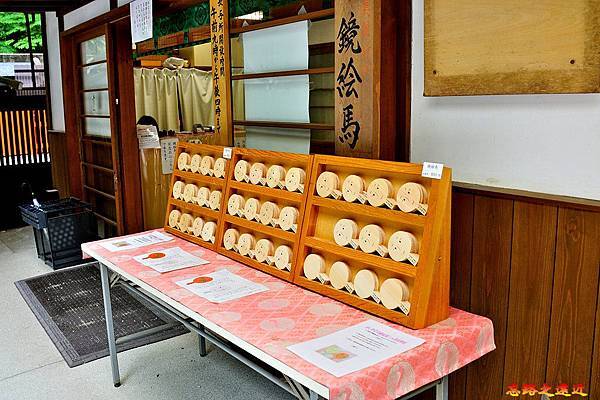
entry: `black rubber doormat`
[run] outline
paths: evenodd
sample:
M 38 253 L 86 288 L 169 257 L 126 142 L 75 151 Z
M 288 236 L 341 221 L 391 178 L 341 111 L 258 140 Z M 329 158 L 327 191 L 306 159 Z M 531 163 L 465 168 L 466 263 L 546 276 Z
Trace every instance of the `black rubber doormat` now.
M 109 355 L 107 340 L 100 272 L 95 265 L 85 265 L 54 272 L 25 280 L 14 282 L 17 288 L 56 347 L 71 368 Z M 151 334 L 117 344 L 117 348 L 119 352 L 174 337 L 189 332 L 186 328 L 176 321 L 163 314 L 153 306 L 140 302 L 117 284 L 111 290 L 111 296 L 115 334 L 117 338 L 152 329 Z M 162 326 L 166 329 L 157 329 Z

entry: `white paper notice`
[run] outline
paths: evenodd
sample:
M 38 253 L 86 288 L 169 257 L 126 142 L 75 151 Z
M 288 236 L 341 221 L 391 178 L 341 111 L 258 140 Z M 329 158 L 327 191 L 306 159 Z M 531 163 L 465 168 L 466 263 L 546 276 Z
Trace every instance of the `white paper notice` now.
M 152 252 L 134 257 L 134 260 L 157 271 L 162 273 L 190 267 L 208 264 L 210 262 L 195 256 L 185 251 L 179 247 L 174 247 L 161 250 L 157 250 Z
M 376 364 L 384 360 L 412 349 L 424 343 L 424 340 L 404 333 L 388 326 L 372 320 L 368 320 L 355 326 L 349 327 L 325 336 L 287 347 L 291 351 L 312 364 L 337 377 L 346 375 Z
M 213 303 L 221 303 L 237 299 L 269 290 L 264 286 L 245 279 L 226 270 L 220 270 L 215 272 L 197 277 L 176 282 L 176 284 Z
M 162 174 L 171 174 L 173 171 L 174 161 L 178 139 L 176 138 L 164 138 L 160 140 L 161 152 L 161 156 Z
M 160 148 L 160 141 L 159 137 L 158 132 L 155 126 L 151 125 L 137 125 L 137 134 L 139 146 L 139 149 L 156 149 Z
M 164 234 L 160 232 L 153 232 L 145 234 L 129 237 L 121 237 L 110 241 L 99 243 L 99 245 L 112 252 L 123 251 L 168 241 L 173 240 L 173 237 Z
M 137 43 L 149 39 L 153 37 L 153 27 L 152 4 L 152 0 L 135 0 L 130 3 L 131 34 L 133 43 Z

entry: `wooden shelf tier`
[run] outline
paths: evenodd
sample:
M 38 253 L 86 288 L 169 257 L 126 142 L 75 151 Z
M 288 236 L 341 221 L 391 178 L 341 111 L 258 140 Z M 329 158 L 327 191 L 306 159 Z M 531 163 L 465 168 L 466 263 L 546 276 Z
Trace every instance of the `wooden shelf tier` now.
M 205 207 L 194 204 L 188 203 L 187 202 L 175 199 L 171 199 L 170 202 L 174 207 L 205 216 L 210 218 L 216 222 L 220 218 L 221 214 L 220 210 L 214 210 L 208 207 Z
M 203 175 L 199 173 L 196 173 L 174 169 L 173 175 L 178 178 L 184 179 L 188 181 L 194 181 L 194 183 L 208 184 L 209 185 L 218 186 L 222 188 L 225 187 L 225 179 L 213 177 L 214 176 L 209 176 Z
M 418 267 L 406 263 L 394 261 L 394 260 L 347 247 L 343 247 L 338 245 L 334 242 L 314 237 L 306 237 L 304 242 L 307 247 L 329 253 L 355 261 L 361 264 L 365 264 L 374 268 L 380 268 L 396 274 L 402 275 L 408 278 L 413 278 L 416 276 Z
M 326 208 L 338 211 L 348 212 L 353 214 L 366 216 L 371 218 L 387 220 L 396 223 L 400 222 L 400 223 L 416 227 L 424 227 L 427 219 L 427 215 L 421 215 L 399 211 L 381 207 L 376 207 L 366 204 L 348 202 L 342 199 L 338 200 L 320 197 L 315 196 L 312 202 L 312 205 Z
M 212 250 L 216 250 L 216 243 L 207 242 L 198 237 L 188 233 L 185 233 L 177 229 L 172 228 L 169 226 L 165 226 L 164 228 L 166 232 L 170 233 L 191 242 L 195 243 Z
M 362 310 L 381 317 L 396 323 L 407 326 L 410 324 L 410 317 L 398 310 L 391 310 L 376 302 L 370 299 L 363 299 L 356 295 L 343 290 L 336 289 L 329 285 L 320 283 L 316 281 L 312 281 L 302 276 L 298 276 L 294 282 L 295 283 L 314 292 L 325 295 L 339 301 Z
M 265 225 L 259 222 L 249 220 L 241 217 L 233 216 L 228 214 L 224 214 L 224 221 L 237 226 L 242 227 L 249 230 L 259 232 L 269 236 L 279 238 L 286 241 L 290 242 L 294 242 L 296 238 L 296 233 L 291 232 L 282 230 L 282 229 L 271 226 Z
M 219 253 L 237 261 L 253 268 L 287 281 L 292 281 L 292 275 L 290 271 L 284 270 L 279 270 L 277 267 L 268 265 L 268 264 L 261 263 L 252 258 L 244 256 L 234 251 L 226 249 L 219 245 Z
M 275 199 L 279 199 L 294 203 L 301 204 L 305 198 L 304 194 L 297 192 L 291 192 L 285 189 L 279 189 L 271 188 L 267 186 L 255 185 L 249 183 L 243 182 L 239 182 L 234 180 L 229 182 L 229 188 L 243 191 L 251 193 L 255 193 L 258 195 L 264 195 Z

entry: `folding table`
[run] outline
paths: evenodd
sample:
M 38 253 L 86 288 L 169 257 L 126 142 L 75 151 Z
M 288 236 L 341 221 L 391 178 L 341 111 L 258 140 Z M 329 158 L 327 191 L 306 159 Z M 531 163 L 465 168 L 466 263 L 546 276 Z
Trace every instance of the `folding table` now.
M 447 375 L 495 349 L 493 326 L 489 319 L 452 308 L 448 319 L 424 329 L 412 330 L 392 323 L 251 268 L 205 248 L 174 236 L 172 241 L 112 253 L 99 245 L 100 241 L 82 244 L 83 253 L 100 262 L 108 338 L 114 386 L 120 386 L 120 379 L 110 300 L 110 287 L 117 282 L 132 293 L 155 305 L 199 335 L 201 355 L 206 355 L 206 340 L 222 349 L 300 399 L 407 399 L 435 385 L 437 400 L 448 400 Z M 407 333 L 425 339 L 425 344 L 359 371 L 337 378 L 287 350 L 289 345 L 313 339 L 362 322 L 368 319 L 373 319 Z M 222 269 L 226 269 L 240 276 L 266 286 L 269 290 L 236 300 L 219 304 L 211 303 L 175 283 Z M 206 265 L 178 270 L 162 274 L 134 260 L 134 256 L 176 246 L 210 262 Z

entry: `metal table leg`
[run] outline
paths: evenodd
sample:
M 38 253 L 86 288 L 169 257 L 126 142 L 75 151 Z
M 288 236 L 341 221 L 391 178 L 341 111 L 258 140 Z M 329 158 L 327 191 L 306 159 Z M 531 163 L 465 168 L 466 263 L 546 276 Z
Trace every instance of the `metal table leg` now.
M 205 357 L 207 355 L 206 340 L 203 335 L 198 335 L 199 343 L 199 353 L 201 357 Z M 199 329 L 203 332 L 205 331 L 204 326 L 200 326 Z
M 101 263 L 99 263 L 100 267 L 102 287 L 107 331 L 107 337 L 111 362 L 111 366 L 114 386 L 119 388 L 120 384 L 120 377 L 118 363 L 113 321 L 110 293 L 110 285 L 107 267 Z
M 448 376 L 444 376 L 436 385 L 436 400 L 448 400 Z

